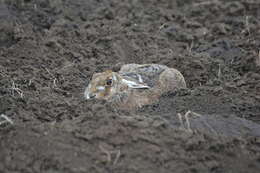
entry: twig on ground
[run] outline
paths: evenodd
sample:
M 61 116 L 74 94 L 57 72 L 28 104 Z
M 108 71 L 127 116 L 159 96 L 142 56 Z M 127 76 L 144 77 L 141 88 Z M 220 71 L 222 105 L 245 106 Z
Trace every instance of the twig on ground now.
M 179 112 L 177 115 L 179 119 L 181 126 L 181 128 L 185 129 L 183 121 L 182 116 Z
M 99 147 L 103 154 L 104 153 L 105 153 L 107 157 L 107 163 L 111 163 L 112 159 L 112 154 L 116 154 L 115 158 L 113 162 L 113 165 L 116 165 L 121 155 L 121 151 L 120 150 L 110 151 L 106 149 L 101 145 L 99 145 Z
M 28 83 L 28 86 L 31 86 L 32 83 L 32 79 L 30 79 Z
M 188 116 L 192 114 L 193 115 L 198 116 L 196 117 L 201 117 L 202 115 L 195 112 L 193 112 L 189 110 L 185 113 L 184 118 L 185 116 L 185 121 L 187 126 L 186 129 L 190 132 L 192 132 L 192 130 L 190 126 L 189 116 L 188 118 Z M 218 135 L 218 133 L 213 129 L 215 128 L 213 128 L 205 121 L 202 122 L 214 133 L 216 134 L 214 135 Z M 177 114 L 180 120 L 182 126 L 185 130 L 184 124 L 182 119 L 182 115 L 179 113 Z
M 215 5 L 220 2 L 217 0 L 210 0 L 208 1 L 195 3 L 193 4 L 195 7 L 198 6 L 213 5 Z
M 159 27 L 159 31 L 163 29 L 163 28 L 168 24 L 164 23 Z
M 10 118 L 3 114 L 1 114 L 0 117 L 1 118 L 5 119 L 2 121 L 0 121 L 0 125 L 4 124 L 5 123 L 9 123 L 13 125 L 14 124 L 12 120 Z
M 188 116 L 191 112 L 190 110 L 186 112 L 184 116 L 186 121 L 187 126 L 187 130 L 191 132 L 192 132 L 192 131 L 190 127 L 190 122 Z
M 19 88 L 17 86 L 14 81 L 12 81 L 12 85 L 10 89 L 11 89 L 12 93 L 13 97 L 14 96 L 14 92 L 18 93 L 21 98 L 23 98 L 24 95 L 22 90 Z
M 194 41 L 192 39 L 191 43 L 187 48 L 188 51 L 190 55 L 192 54 L 192 50 L 194 46 Z
M 111 161 L 111 155 L 109 151 L 105 149 L 102 145 L 99 145 L 100 150 L 107 155 L 107 162 L 110 163 Z
M 259 66 L 260 66 L 260 49 L 258 52 L 258 56 L 256 58 L 256 65 Z
M 192 132 L 192 131 L 189 119 L 189 115 L 191 114 L 196 116 L 201 117 L 201 115 L 197 113 L 193 112 L 189 110 L 184 114 L 184 116 L 186 124 L 186 128 L 185 128 L 184 123 L 182 117 L 183 117 L 179 112 L 177 115 L 180 121 L 182 127 L 187 130 L 190 132 Z
M 58 87 L 57 86 L 57 85 L 56 82 L 57 84 L 57 79 L 55 78 L 54 77 L 53 84 L 54 88 Z
M 48 73 L 49 74 L 52 76 L 53 82 L 53 88 L 57 88 L 57 81 L 58 81 L 56 77 L 54 76 L 56 75 L 54 75 L 49 71 L 50 70 L 45 67 L 45 69 Z
M 221 65 L 219 63 L 218 75 L 218 79 L 220 79 L 222 75 L 221 69 Z
M 116 156 L 115 161 L 114 159 L 113 165 L 116 165 L 121 155 L 121 151 L 119 150 L 118 149 Z
M 249 20 L 249 16 L 246 16 L 246 28 L 249 35 L 251 35 L 250 32 Z

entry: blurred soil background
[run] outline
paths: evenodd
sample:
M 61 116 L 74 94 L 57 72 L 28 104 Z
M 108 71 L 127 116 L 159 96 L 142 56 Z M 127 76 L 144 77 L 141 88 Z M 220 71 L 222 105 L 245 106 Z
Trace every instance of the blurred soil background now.
M 238 117 L 252 122 L 256 127 L 260 121 L 260 1 L 256 0 L 0 0 L 0 112 L 13 120 L 14 124 L 0 124 L 0 172 L 7 173 L 156 173 L 194 173 L 213 172 L 260 173 L 260 137 L 249 134 L 234 136 L 216 135 L 204 129 L 198 130 L 191 128 L 192 132 L 181 128 L 177 113 L 183 114 L 189 110 L 204 116 L 223 118 Z M 84 101 L 83 93 L 93 73 L 109 69 L 116 71 L 125 63 L 157 63 L 176 68 L 182 72 L 188 84 L 188 89 L 163 95 L 157 103 L 129 112 L 119 110 L 102 101 Z M 224 131 L 233 130 L 223 126 Z

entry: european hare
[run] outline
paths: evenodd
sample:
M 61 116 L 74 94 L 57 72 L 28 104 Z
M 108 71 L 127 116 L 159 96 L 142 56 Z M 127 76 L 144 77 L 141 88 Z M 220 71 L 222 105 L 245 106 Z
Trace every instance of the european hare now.
M 106 100 L 110 102 L 115 103 L 119 108 L 124 109 L 132 109 L 140 107 L 144 105 L 150 104 L 156 101 L 162 94 L 166 92 L 171 91 L 182 88 L 186 88 L 186 83 L 182 74 L 177 70 L 173 68 L 170 68 L 164 65 L 152 64 L 146 64 L 142 65 L 136 64 L 128 64 L 122 66 L 119 72 L 106 71 L 101 73 L 95 73 L 92 78 L 88 86 L 85 91 L 84 95 L 86 99 L 93 99 L 91 98 Z

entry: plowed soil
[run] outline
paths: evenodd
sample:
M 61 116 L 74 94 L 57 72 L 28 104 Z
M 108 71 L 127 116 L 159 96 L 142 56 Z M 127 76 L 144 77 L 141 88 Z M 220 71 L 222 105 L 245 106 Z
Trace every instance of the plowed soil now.
M 0 0 L 0 113 L 10 118 L 14 122 L 0 124 L 0 172 L 7 173 L 124 173 L 191 173 L 213 172 L 260 173 L 260 138 L 254 133 L 245 133 L 243 126 L 232 121 L 232 117 L 242 119 L 250 124 L 249 128 L 260 127 L 260 1 L 252 0 L 111 0 Z M 93 73 L 109 69 L 116 71 L 125 63 L 157 63 L 176 68 L 182 72 L 187 82 L 188 89 L 165 94 L 155 104 L 131 111 L 122 111 L 102 101 L 93 100 L 89 101 L 84 100 L 83 93 Z M 197 128 L 191 119 L 191 128 L 182 127 L 177 115 L 179 113 L 183 114 L 189 110 L 212 119 L 221 118 L 228 123 L 241 128 L 238 134 L 236 128 L 220 127 L 224 134 L 210 132 L 205 128 Z

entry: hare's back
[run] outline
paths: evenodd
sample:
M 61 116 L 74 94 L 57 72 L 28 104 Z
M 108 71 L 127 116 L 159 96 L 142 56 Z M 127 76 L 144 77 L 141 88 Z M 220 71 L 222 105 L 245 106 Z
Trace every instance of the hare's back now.
M 136 64 L 127 64 L 122 66 L 120 72 L 119 72 L 121 75 L 129 77 L 144 83 L 148 84 L 148 86 L 153 87 L 157 85 L 159 82 L 160 86 L 167 86 L 167 88 L 171 89 L 182 88 L 186 88 L 186 84 L 185 80 L 183 76 L 177 69 L 171 68 L 168 67 L 164 65 L 154 64 L 142 64 L 144 65 Z
M 134 79 L 139 81 L 140 82 L 145 83 L 150 87 L 152 88 L 153 87 L 157 84 L 161 74 L 166 70 L 169 69 L 169 68 L 163 65 L 153 64 L 146 64 L 142 65 L 136 64 L 128 64 L 123 66 L 119 72 L 122 76 Z
M 186 84 L 184 77 L 181 73 L 181 72 L 176 69 L 172 68 L 168 68 L 170 69 L 165 70 L 160 76 L 159 80 L 161 85 L 162 86 L 168 90 L 173 90 L 182 88 L 186 88 L 187 87 Z
M 150 75 L 158 75 L 166 69 L 168 68 L 168 67 L 164 65 L 154 64 L 125 64 L 127 65 L 123 65 L 120 70 L 120 73 L 124 73 L 131 72 L 145 74 L 145 73 Z

